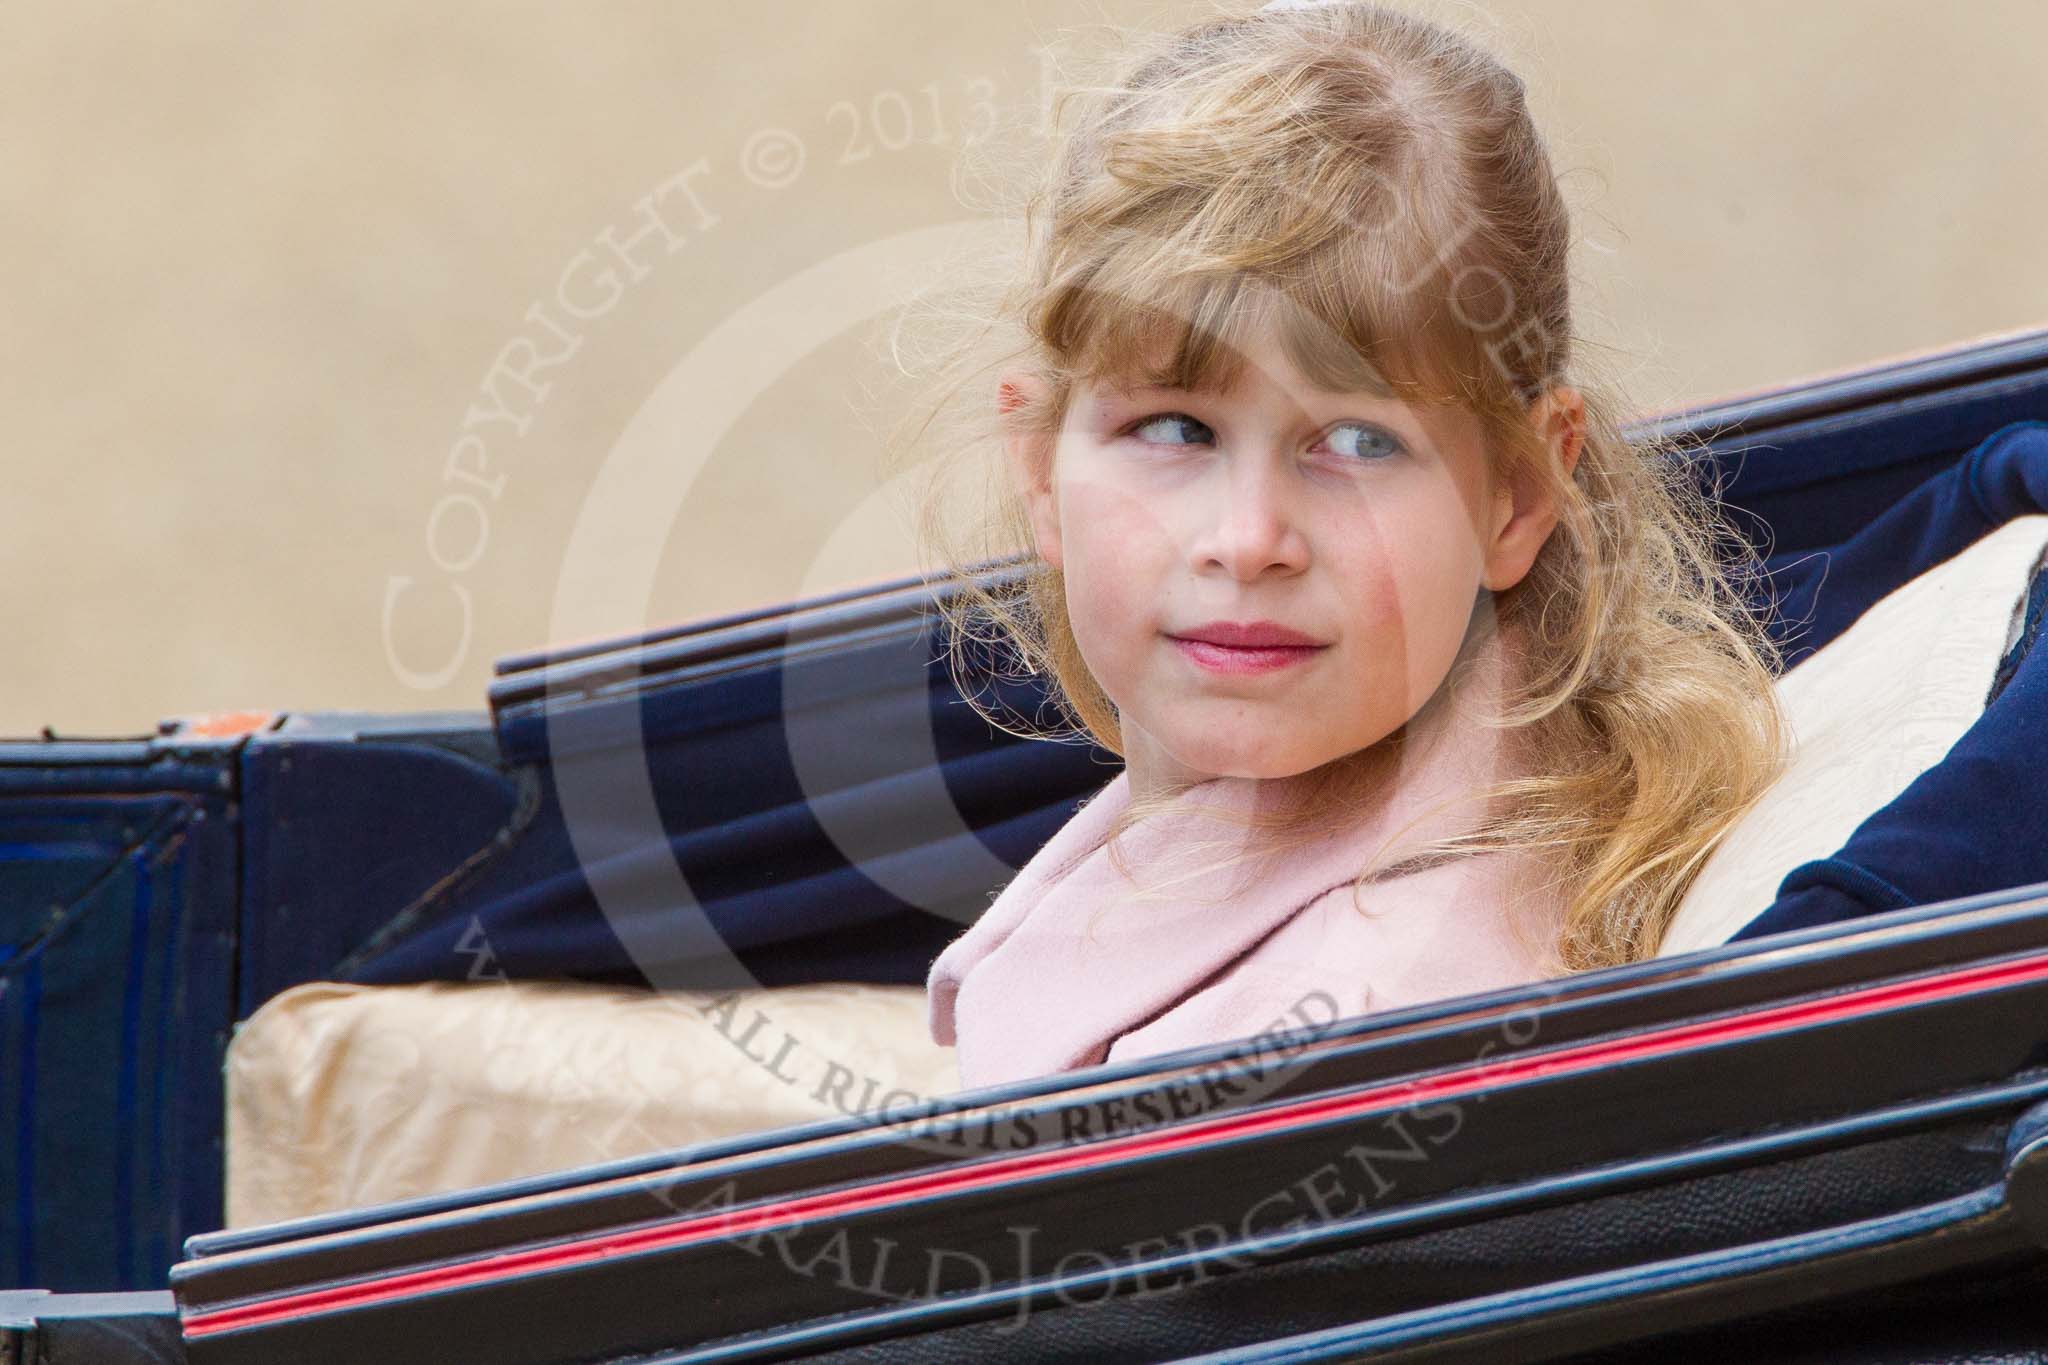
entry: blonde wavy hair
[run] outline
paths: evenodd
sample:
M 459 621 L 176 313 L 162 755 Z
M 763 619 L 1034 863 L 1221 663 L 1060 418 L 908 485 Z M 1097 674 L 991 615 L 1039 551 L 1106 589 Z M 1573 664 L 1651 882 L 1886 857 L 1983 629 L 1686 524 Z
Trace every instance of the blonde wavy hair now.
M 888 439 L 892 461 L 928 469 L 917 517 L 922 551 L 947 577 L 935 598 L 946 619 L 954 680 L 994 727 L 1029 738 L 1091 741 L 1122 756 L 1118 709 L 1089 672 L 1070 628 L 1063 575 L 1037 555 L 1023 499 L 993 454 L 1011 433 L 1052 441 L 1077 383 L 1128 374 L 1134 356 L 1170 357 L 1149 381 L 1191 389 L 1230 384 L 1252 329 L 1276 318 L 1287 356 L 1308 380 L 1330 390 L 1390 392 L 1409 404 L 1461 404 L 1480 419 L 1496 478 L 1534 470 L 1558 501 L 1559 522 L 1523 580 L 1491 598 L 1497 625 L 1515 641 L 1518 666 L 1504 714 L 1526 774 L 1484 792 L 1485 819 L 1401 862 L 1511 848 L 1536 851 L 1565 914 L 1549 956 L 1564 971 L 1650 957 L 1706 856 L 1782 770 L 1789 742 L 1772 685 L 1783 660 L 1743 596 L 1754 560 L 1682 448 L 1623 435 L 1614 385 L 1594 381 L 1573 328 L 1568 274 L 1569 214 L 1519 79 L 1477 41 L 1435 22 L 1369 3 L 1328 4 L 1214 16 L 1173 32 L 1143 36 L 1110 73 L 1070 84 L 1052 105 L 1051 150 L 1026 174 L 995 174 L 993 207 L 1024 227 L 1020 253 L 1006 260 L 953 262 L 942 288 L 911 302 L 887 340 L 897 367 L 931 385 Z M 1285 799 L 1260 803 L 1253 848 L 1278 856 L 1372 810 L 1395 771 L 1411 721 L 1381 742 L 1284 782 Z M 1060 723 L 1033 726 L 975 696 L 1007 645 L 1024 669 L 1045 679 Z M 1583 445 L 1568 475 L 1529 418 L 1532 397 L 1567 382 L 1584 397 Z M 1043 380 L 1044 398 L 999 411 L 986 376 L 1008 366 Z M 1121 835 L 1176 797 L 1133 801 L 1110 834 L 1113 859 Z

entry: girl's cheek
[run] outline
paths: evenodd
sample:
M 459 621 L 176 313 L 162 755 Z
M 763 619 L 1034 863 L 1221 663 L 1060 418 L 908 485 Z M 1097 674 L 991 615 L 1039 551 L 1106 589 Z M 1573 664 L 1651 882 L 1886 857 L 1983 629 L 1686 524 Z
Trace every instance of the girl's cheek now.
M 1388 513 L 1368 507 L 1345 519 L 1341 526 L 1328 530 L 1317 543 L 1332 548 L 1324 563 L 1334 570 L 1339 589 L 1349 604 L 1347 615 L 1352 623 L 1374 634 L 1399 625 L 1405 607 L 1401 581 L 1412 572 L 1412 566 L 1403 562 L 1403 546 L 1387 534 Z
M 1355 538 L 1340 570 L 1346 586 L 1348 624 L 1355 637 L 1357 666 L 1370 676 L 1363 680 L 1371 696 L 1408 714 L 1435 690 L 1469 619 L 1478 572 L 1475 552 L 1459 523 L 1434 523 L 1422 508 L 1411 508 L 1406 517 L 1387 512 L 1369 514 L 1353 524 Z
M 1162 555 L 1170 551 L 1171 539 L 1158 507 L 1110 479 L 1079 476 L 1062 487 L 1062 527 L 1072 527 L 1063 537 L 1070 545 L 1070 558 L 1077 548 L 1095 572 L 1114 576 L 1156 572 Z

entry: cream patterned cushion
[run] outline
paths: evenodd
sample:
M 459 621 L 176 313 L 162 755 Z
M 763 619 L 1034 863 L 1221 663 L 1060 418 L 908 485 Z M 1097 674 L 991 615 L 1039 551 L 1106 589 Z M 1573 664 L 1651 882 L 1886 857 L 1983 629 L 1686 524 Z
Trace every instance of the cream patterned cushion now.
M 654 992 L 559 983 L 478 982 L 385 986 L 315 983 L 286 990 L 241 1025 L 227 1052 L 226 1211 L 228 1227 L 240 1227 L 464 1188 L 851 1113 L 895 1112 L 958 1087 L 952 1052 L 928 1038 L 922 986 L 836 983 L 717 992 Z
M 1866 818 L 1893 800 L 1920 774 L 1935 765 L 1982 714 L 1996 668 L 2018 622 L 2030 579 L 2048 544 L 2048 514 L 2016 518 L 1872 605 L 1844 632 L 1784 674 L 1777 687 L 1795 739 L 1790 768 L 1711 855 L 1669 925 L 1659 955 L 1670 955 L 1721 944 L 1772 903 L 1783 877 L 1799 864 L 1834 854 Z

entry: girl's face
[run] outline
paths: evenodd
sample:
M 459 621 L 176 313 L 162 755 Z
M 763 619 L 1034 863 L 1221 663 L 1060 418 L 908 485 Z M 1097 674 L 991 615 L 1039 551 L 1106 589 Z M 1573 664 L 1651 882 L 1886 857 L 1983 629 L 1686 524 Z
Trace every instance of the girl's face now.
M 1196 392 L 1095 383 L 1077 386 L 1053 450 L 1019 436 L 1009 446 L 1042 557 L 1063 570 L 1071 624 L 1087 666 L 1118 709 L 1133 794 L 1217 776 L 1277 778 L 1299 774 L 1384 739 L 1417 712 L 1447 676 L 1481 595 L 1519 582 L 1555 522 L 1554 507 L 1528 489 L 1496 487 L 1478 418 L 1465 410 L 1412 408 L 1393 398 L 1313 390 L 1268 346 L 1229 391 Z M 1236 638 L 1255 646 L 1276 629 L 1303 643 L 1287 648 L 1234 647 L 1225 627 L 1252 627 Z

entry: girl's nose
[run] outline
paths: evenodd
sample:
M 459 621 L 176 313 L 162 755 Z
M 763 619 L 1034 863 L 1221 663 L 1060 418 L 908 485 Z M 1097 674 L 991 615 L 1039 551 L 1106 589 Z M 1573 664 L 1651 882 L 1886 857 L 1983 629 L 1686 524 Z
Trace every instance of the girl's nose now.
M 1263 453 L 1238 455 L 1223 463 L 1229 472 L 1206 492 L 1212 500 L 1204 509 L 1194 554 L 1197 569 L 1220 567 L 1237 579 L 1248 582 L 1270 571 L 1297 572 L 1307 564 L 1307 540 L 1294 504 L 1286 460 Z

